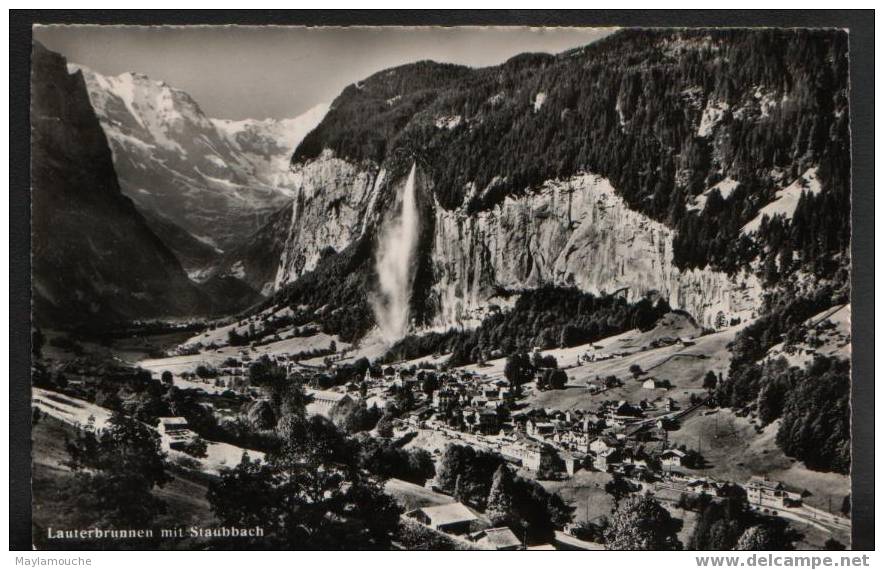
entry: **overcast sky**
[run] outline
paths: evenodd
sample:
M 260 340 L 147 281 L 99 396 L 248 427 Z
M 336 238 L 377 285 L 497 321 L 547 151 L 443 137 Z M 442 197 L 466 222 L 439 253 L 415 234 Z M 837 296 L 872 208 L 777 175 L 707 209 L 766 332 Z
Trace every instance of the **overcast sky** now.
M 34 37 L 50 49 L 61 53 L 71 62 L 87 66 L 102 74 L 115 75 L 128 71 L 140 72 L 188 92 L 210 117 L 234 119 L 275 117 L 295 117 L 320 102 L 330 102 L 347 85 L 385 68 L 425 59 L 463 64 L 477 67 L 498 64 L 519 53 L 528 52 L 554 53 L 589 43 L 610 33 L 611 29 L 575 28 L 331 28 L 277 27 L 209 27 L 42 26 L 34 28 Z

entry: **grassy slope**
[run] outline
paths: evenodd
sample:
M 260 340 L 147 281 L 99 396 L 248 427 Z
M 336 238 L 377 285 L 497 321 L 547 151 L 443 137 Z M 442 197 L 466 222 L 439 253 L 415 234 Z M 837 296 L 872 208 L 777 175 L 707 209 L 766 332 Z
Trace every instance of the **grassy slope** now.
M 77 529 L 89 528 L 96 522 L 96 517 L 77 508 L 76 501 L 77 495 L 73 474 L 64 464 L 68 457 L 65 447 L 65 438 L 72 438 L 75 434 L 74 428 L 60 421 L 44 415 L 34 427 L 32 433 L 33 447 L 32 480 L 34 524 L 42 529 L 48 528 Z M 168 512 L 163 521 L 164 526 L 215 526 L 217 523 L 205 498 L 206 489 L 204 485 L 185 479 L 173 473 L 173 480 L 162 488 L 155 491 L 156 495 L 167 503 Z M 54 549 L 63 545 L 47 543 L 39 533 L 35 538 L 35 546 L 44 549 Z M 116 542 L 112 544 L 121 547 L 126 545 Z M 172 546 L 168 543 L 159 547 Z
M 695 344 L 691 346 L 676 345 L 645 349 L 652 335 L 631 331 L 594 344 L 605 348 L 596 350 L 597 354 L 615 352 L 630 352 L 626 356 L 575 366 L 577 353 L 574 349 L 559 350 L 559 365 L 568 368 L 569 383 L 565 390 L 535 393 L 529 400 L 531 407 L 593 409 L 602 401 L 624 399 L 635 402 L 644 399 L 652 400 L 660 398 L 670 397 L 682 403 L 687 403 L 692 393 L 703 394 L 702 379 L 708 371 L 726 373 L 731 358 L 727 346 L 733 339 L 739 328 L 735 327 L 694 339 Z M 603 378 L 612 375 L 616 376 L 624 382 L 623 386 L 592 396 L 585 387 L 588 382 L 594 382 L 597 376 Z M 669 380 L 674 387 L 670 390 L 651 390 L 642 388 L 642 382 L 649 377 Z M 628 369 L 634 364 L 639 365 L 645 373 L 635 380 Z M 591 346 L 587 345 L 582 348 L 584 353 Z M 652 336 L 659 337 L 659 331 Z
M 787 457 L 775 443 L 775 437 L 779 422 L 766 426 L 760 433 L 756 431 L 755 419 L 737 417 L 727 408 L 708 416 L 698 415 L 686 420 L 680 430 L 671 433 L 671 442 L 696 449 L 702 440 L 702 452 L 710 466 L 695 472 L 726 480 L 745 481 L 753 475 L 765 475 L 800 489 L 806 489 L 813 494 L 805 500 L 808 504 L 824 510 L 828 509 L 830 500 L 833 511 L 840 509 L 843 497 L 850 492 L 850 478 L 844 475 L 811 471 L 800 462 Z

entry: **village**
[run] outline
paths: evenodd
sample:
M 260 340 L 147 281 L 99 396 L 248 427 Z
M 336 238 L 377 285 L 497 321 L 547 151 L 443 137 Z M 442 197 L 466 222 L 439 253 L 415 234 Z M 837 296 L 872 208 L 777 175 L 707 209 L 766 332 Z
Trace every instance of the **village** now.
M 580 536 L 579 528 L 611 513 L 611 486 L 628 495 L 652 495 L 677 517 L 686 517 L 683 504 L 703 500 L 723 501 L 738 488 L 753 511 L 812 528 L 818 537 L 843 537 L 850 529 L 849 519 L 831 509 L 839 491 L 835 489 L 823 500 L 820 481 L 790 474 L 782 479 L 763 471 L 754 473 L 720 464 L 735 460 L 721 457 L 760 432 L 748 411 L 720 408 L 713 394 L 731 355 L 727 347 L 739 327 L 703 331 L 683 315 L 670 313 L 649 331 L 633 330 L 583 345 L 531 351 L 506 357 L 494 350 L 472 365 L 452 366 L 446 353 L 412 360 L 392 360 L 381 343 L 349 344 L 312 326 L 292 323 L 293 309 L 285 308 L 204 328 L 157 352 L 145 337 L 143 358 L 119 362 L 164 385 L 188 392 L 222 432 L 225 426 L 244 426 L 255 435 L 276 425 L 261 419 L 271 405 L 274 387 L 267 378 L 304 387 L 307 416 L 323 416 L 340 427 L 406 451 L 426 453 L 438 476 L 448 448 L 460 446 L 503 459 L 513 473 L 563 497 L 580 515 L 557 530 L 551 544 L 530 544 L 507 528 L 496 527 L 476 508 L 459 500 L 433 476 L 415 483 L 391 477 L 384 490 L 403 506 L 403 521 L 439 535 L 463 548 L 522 549 L 528 548 L 603 549 L 604 545 Z M 254 460 L 265 456 L 245 438 L 207 438 L 204 425 L 191 425 L 185 416 L 161 416 L 155 428 L 171 461 L 214 477 L 237 465 L 245 452 Z M 89 369 L 74 359 L 55 369 L 64 376 L 65 394 L 40 389 L 34 404 L 43 412 L 75 426 L 104 426 L 111 412 L 79 398 L 97 401 Z M 62 336 L 49 341 L 59 356 L 76 349 Z M 737 425 L 728 443 L 718 438 L 721 426 Z M 355 430 L 347 423 L 356 416 L 369 419 Z
M 672 443 L 670 435 L 678 431 L 682 422 L 694 416 L 711 416 L 719 412 L 711 391 L 692 391 L 689 398 L 675 399 L 671 380 L 643 375 L 633 366 L 634 378 L 596 377 L 582 389 L 599 403 L 594 409 L 559 409 L 530 405 L 551 388 L 549 371 L 558 368 L 544 368 L 542 355 L 534 354 L 535 370 L 519 384 L 501 376 L 462 368 L 449 369 L 434 362 L 411 362 L 371 366 L 342 385 L 326 385 L 348 365 L 329 357 L 306 364 L 286 352 L 263 354 L 260 359 L 305 381 L 309 414 L 332 418 L 353 408 L 377 409 L 380 415 L 391 406 L 397 411 L 390 437 L 426 450 L 438 464 L 448 444 L 457 444 L 501 456 L 519 473 L 539 481 L 564 481 L 583 471 L 599 473 L 625 482 L 632 493 L 651 493 L 673 503 L 686 496 L 724 497 L 735 485 L 744 488 L 751 507 L 761 513 L 842 531 L 850 527 L 847 519 L 804 503 L 809 492 L 766 477 L 754 476 L 741 482 L 717 479 L 700 472 L 705 460 L 701 451 Z M 508 529 L 482 526 L 480 513 L 443 494 L 431 479 L 424 486 L 438 501 L 451 501 L 413 509 L 405 515 L 422 526 L 472 542 L 477 548 L 520 549 L 526 545 Z M 184 373 L 184 380 L 214 390 L 231 390 L 257 400 L 267 397 L 264 389 L 250 384 L 250 350 L 242 349 L 237 357 L 228 357 L 218 370 Z M 188 438 L 184 418 L 163 418 L 164 441 L 171 450 Z M 639 384 L 645 397 L 638 400 L 604 399 L 605 393 L 620 387 L 626 382 Z M 574 538 L 565 528 L 550 548 L 595 549 L 603 546 Z M 577 354 L 577 363 L 601 362 L 626 356 L 588 351 Z M 691 346 L 693 341 L 657 342 L 653 348 L 670 345 Z

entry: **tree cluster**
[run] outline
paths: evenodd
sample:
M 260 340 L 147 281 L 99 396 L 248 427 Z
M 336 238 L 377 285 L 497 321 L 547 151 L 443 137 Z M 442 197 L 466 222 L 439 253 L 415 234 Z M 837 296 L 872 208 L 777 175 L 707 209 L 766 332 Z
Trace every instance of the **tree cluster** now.
M 486 513 L 493 523 L 508 526 L 519 536 L 527 536 L 530 542 L 545 542 L 551 540 L 555 529 L 560 529 L 572 519 L 573 511 L 557 494 L 547 492 L 538 482 L 512 474 L 501 456 L 464 446 L 451 444 L 446 447 L 436 479 L 437 485 L 446 492 L 453 494 L 457 500 Z

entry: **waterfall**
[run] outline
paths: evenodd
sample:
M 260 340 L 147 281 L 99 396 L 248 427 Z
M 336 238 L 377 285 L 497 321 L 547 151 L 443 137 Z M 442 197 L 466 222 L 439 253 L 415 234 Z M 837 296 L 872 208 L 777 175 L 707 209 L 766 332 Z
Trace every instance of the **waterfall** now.
M 408 331 L 409 319 L 409 304 L 414 278 L 414 260 L 417 249 L 419 229 L 419 221 L 415 196 L 415 182 L 416 164 L 413 163 L 406 183 L 398 200 L 400 210 L 398 215 L 387 223 L 382 230 L 376 253 L 375 266 L 379 279 L 379 291 L 370 301 L 381 333 L 385 341 L 392 343 L 404 337 Z

